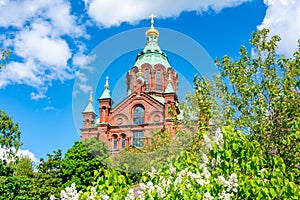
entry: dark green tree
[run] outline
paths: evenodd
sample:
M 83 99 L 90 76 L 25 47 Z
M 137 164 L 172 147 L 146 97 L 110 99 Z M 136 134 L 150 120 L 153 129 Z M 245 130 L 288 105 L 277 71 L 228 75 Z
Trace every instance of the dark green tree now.
M 58 151 L 54 151 L 53 154 L 47 154 L 48 158 L 46 162 L 43 158 L 41 160 L 40 158 L 40 163 L 37 167 L 37 171 L 34 175 L 34 180 L 32 184 L 32 188 L 31 192 L 35 199 L 50 199 L 50 195 L 54 195 L 59 198 L 60 192 L 63 188 L 62 176 L 63 177 L 61 166 L 62 156 L 62 152 L 63 151 L 59 150 Z
M 6 160 L 7 159 L 14 157 L 19 148 L 20 148 L 21 144 L 20 137 L 21 139 L 21 133 L 19 129 L 18 123 L 14 123 L 12 120 L 12 118 L 7 115 L 3 110 L 0 110 L 0 148 L 4 148 L 7 152 L 7 155 L 5 155 Z
M 93 180 L 95 170 L 99 170 L 103 165 L 103 161 L 109 156 L 109 150 L 104 142 L 100 141 L 94 138 L 81 141 L 75 142 L 75 144 L 67 151 L 63 160 L 62 161 L 61 165 L 63 176 L 64 187 L 70 186 L 74 182 L 78 190 L 86 190 L 87 186 L 89 186 Z
M 33 177 L 33 161 L 28 157 L 27 157 L 21 156 L 23 157 L 19 157 L 14 167 L 13 166 L 14 170 L 13 175 L 21 177 L 19 176 L 31 177 L 29 178 Z
M 32 179 L 25 176 L 9 176 L 5 177 L 0 177 L 0 200 L 25 200 L 33 200 L 35 199 L 30 192 L 32 189 Z

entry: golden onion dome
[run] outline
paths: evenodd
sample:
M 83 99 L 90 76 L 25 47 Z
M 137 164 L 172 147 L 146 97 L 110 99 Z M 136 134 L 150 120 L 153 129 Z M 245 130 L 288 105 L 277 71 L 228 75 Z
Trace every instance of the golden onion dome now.
M 146 35 L 148 38 L 148 36 L 153 34 L 154 35 L 157 37 L 159 36 L 159 32 L 154 28 L 151 27 L 151 28 L 146 31 Z
M 153 34 L 154 35 L 157 37 L 159 36 L 159 32 L 154 28 L 154 17 L 155 17 L 153 13 L 150 17 L 151 19 L 151 28 L 146 31 L 146 35 L 148 38 L 148 36 Z

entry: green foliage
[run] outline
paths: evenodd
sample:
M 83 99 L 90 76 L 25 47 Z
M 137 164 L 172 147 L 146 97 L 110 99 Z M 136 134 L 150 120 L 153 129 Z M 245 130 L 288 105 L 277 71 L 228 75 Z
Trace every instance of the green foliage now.
M 30 158 L 26 157 L 21 157 L 17 159 L 17 163 L 15 164 L 14 169 L 13 175 L 16 176 L 33 177 L 33 163 Z
M 181 152 L 186 150 L 190 148 L 193 139 L 194 139 L 190 132 L 178 132 L 175 138 L 171 139 L 171 134 L 167 131 L 156 131 L 152 133 L 151 140 L 151 144 L 145 145 L 145 147 L 141 149 L 135 148 L 134 147 L 125 149 L 118 154 L 112 156 L 109 165 L 110 166 L 125 172 L 129 173 L 131 178 L 135 183 L 139 178 L 143 172 L 147 172 L 151 170 L 151 168 L 161 168 L 167 165 L 175 160 Z
M 102 141 L 97 140 L 96 137 L 92 137 L 94 138 L 86 139 L 83 141 L 82 142 L 83 144 L 92 156 L 96 158 L 100 163 L 104 163 L 102 162 L 109 157 L 109 152 L 110 152 L 106 144 Z
M 0 147 L 5 149 L 8 151 L 8 155 L 5 155 L 7 160 L 8 159 L 14 157 L 16 153 L 21 145 L 20 136 L 21 138 L 21 133 L 19 129 L 18 123 L 15 124 L 9 116 L 2 110 L 0 110 Z
M 254 33 L 250 43 L 253 47 L 252 51 L 254 55 L 248 52 L 244 46 L 240 50 L 240 58 L 237 60 L 233 60 L 228 56 L 224 56 L 221 60 L 217 60 L 216 63 L 222 73 L 221 79 L 228 84 L 219 84 L 218 86 L 223 95 L 222 97 L 223 101 L 227 102 L 228 107 L 227 118 L 231 119 L 237 130 L 246 130 L 251 137 L 265 147 L 264 153 L 266 153 L 271 162 L 273 155 L 277 155 L 283 159 L 286 166 L 286 172 L 291 170 L 296 167 L 299 168 L 300 158 L 299 148 L 300 140 L 300 114 L 298 111 L 300 107 L 300 47 L 294 54 L 294 58 L 288 58 L 276 55 L 277 44 L 280 40 L 280 36 L 275 36 L 269 37 L 267 28 Z
M 66 153 L 64 158 L 61 163 L 61 165 L 63 176 L 64 187 L 69 186 L 74 182 L 79 190 L 85 191 L 87 186 L 89 186 L 93 179 L 93 172 L 98 169 L 103 165 L 103 161 L 109 156 L 109 150 L 104 142 L 100 141 L 95 138 L 91 138 L 93 139 L 88 139 L 82 142 L 82 141 L 75 142 L 75 143 Z
M 36 199 L 49 199 L 51 195 L 59 196 L 60 192 L 63 188 L 63 184 L 62 179 L 63 176 L 61 166 L 62 157 L 62 153 L 61 150 L 57 150 L 59 151 L 54 151 L 54 153 L 52 154 L 47 154 L 48 158 L 46 162 L 44 159 L 40 159 L 40 163 L 37 167 L 38 172 L 34 174 L 34 180 L 32 185 L 33 187 L 31 191 L 31 192 L 35 198 Z
M 3 200 L 31 200 L 36 199 L 31 196 L 30 191 L 32 188 L 31 184 L 32 180 L 32 179 L 22 176 L 16 177 L 18 176 L 9 176 L 7 177 L 0 177 L 0 199 Z
M 227 195 L 234 199 L 297 199 L 300 194 L 300 187 L 285 171 L 286 166 L 281 158 L 275 155 L 271 164 L 264 153 L 263 148 L 257 141 L 250 139 L 242 133 L 235 131 L 233 127 L 227 126 L 222 129 L 223 137 L 223 147 L 217 141 L 216 136 L 212 137 L 210 143 L 205 143 L 203 139 L 202 149 L 207 151 L 199 152 L 185 152 L 170 166 L 155 172 L 149 173 L 151 175 L 141 178 L 146 183 L 141 185 L 143 189 L 146 199 L 201 199 L 208 195 L 216 198 L 223 199 Z M 300 173 L 297 170 L 293 173 Z M 205 132 L 203 136 L 208 134 Z
M 0 158 L 0 177 L 12 176 L 13 174 L 13 168 L 10 166 L 8 164 L 6 160 L 1 160 Z
M 119 171 L 115 169 L 111 168 L 102 167 L 100 170 L 95 171 L 94 177 L 94 181 L 92 185 L 95 189 L 95 191 L 100 195 L 97 195 L 95 199 L 103 199 L 100 197 L 107 196 L 111 199 L 116 200 L 125 198 L 131 185 L 131 181 L 124 174 Z M 87 193 L 82 194 L 80 198 L 81 199 L 86 199 L 89 194 L 89 192 L 85 192 Z

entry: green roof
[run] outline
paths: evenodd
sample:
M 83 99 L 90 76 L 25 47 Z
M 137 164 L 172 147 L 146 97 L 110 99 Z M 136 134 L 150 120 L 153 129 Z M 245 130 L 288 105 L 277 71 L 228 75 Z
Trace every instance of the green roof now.
M 164 93 L 175 93 L 175 92 L 171 83 L 172 82 L 169 82 L 166 88 Z
M 91 102 L 89 102 L 87 106 L 83 112 L 88 113 L 88 112 L 92 112 L 95 113 L 93 106 Z
M 158 43 L 158 39 L 157 37 L 153 35 L 149 35 L 148 37 L 147 35 L 147 42 L 145 48 L 137 55 L 136 62 L 134 66 L 140 67 L 143 64 L 147 63 L 152 65 L 152 67 L 157 64 L 161 64 L 168 68 L 169 67 L 171 67 L 168 61 L 168 57 L 167 56 L 160 48 Z
M 101 99 L 106 99 L 111 98 L 110 94 L 110 90 L 106 88 L 105 89 L 100 98 Z

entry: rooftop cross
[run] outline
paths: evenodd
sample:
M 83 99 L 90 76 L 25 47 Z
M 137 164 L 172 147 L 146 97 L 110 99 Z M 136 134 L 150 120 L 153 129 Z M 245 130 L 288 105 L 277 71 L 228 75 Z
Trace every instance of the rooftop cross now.
M 93 102 L 93 98 L 92 97 L 93 93 L 94 92 L 90 91 L 90 95 L 89 102 L 93 103 L 91 102 Z
M 109 84 L 108 81 L 109 77 L 107 75 L 106 78 L 106 83 L 104 87 L 107 89 L 109 88 Z
M 151 28 L 154 28 L 154 18 L 156 17 L 153 13 L 149 16 L 151 19 Z

